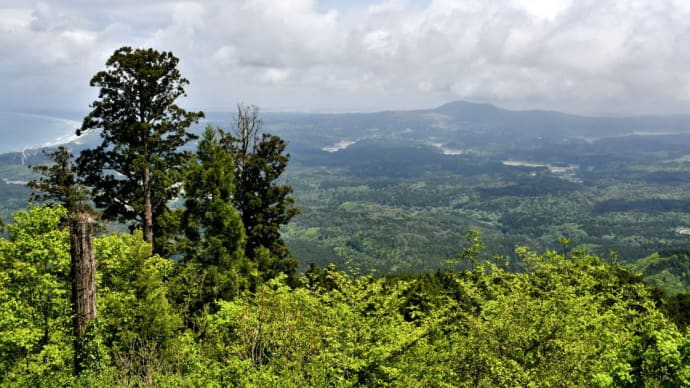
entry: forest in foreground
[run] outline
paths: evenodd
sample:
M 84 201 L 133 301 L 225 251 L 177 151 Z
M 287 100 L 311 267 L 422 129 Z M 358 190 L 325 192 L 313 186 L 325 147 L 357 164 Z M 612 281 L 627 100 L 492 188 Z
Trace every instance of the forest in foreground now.
M 177 59 L 170 53 L 124 47 L 117 50 L 91 82 L 100 92 L 77 134 L 97 132 L 101 143 L 82 149 L 76 159 L 65 146 L 46 153 L 47 164 L 33 167 L 37 178 L 30 180 L 32 207 L 14 212 L 0 239 L 0 384 L 4 386 L 315 386 L 487 386 L 690 386 L 690 297 L 684 292 L 667 293 L 621 265 L 614 251 L 603 259 L 561 237 L 562 250 L 539 253 L 518 245 L 512 256 L 495 255 L 478 230 L 470 230 L 442 266 L 433 271 L 376 275 L 353 264 L 312 265 L 301 272 L 282 234 L 299 211 L 284 176 L 290 156 L 284 138 L 263 132 L 256 107 L 239 105 L 233 132 L 209 126 L 199 138 L 187 130 L 205 114 L 187 111 L 174 104 L 188 82 L 177 70 Z M 645 266 L 656 266 L 664 260 L 650 256 Z M 186 146 L 197 139 L 194 151 Z
M 690 385 L 689 297 L 669 297 L 617 264 L 576 250 L 565 256 L 552 251 L 540 255 L 525 248 L 516 249 L 528 268 L 522 273 L 507 272 L 501 262 L 481 261 L 481 238 L 469 233 L 464 251 L 443 270 L 427 274 L 378 277 L 333 268 L 313 268 L 289 281 L 281 274 L 227 299 L 218 299 L 193 313 L 189 303 L 205 291 L 190 275 L 195 268 L 154 254 L 140 233 L 106 234 L 93 239 L 98 271 L 96 282 L 98 315 L 89 328 L 82 373 L 73 376 L 74 335 L 71 329 L 69 232 L 59 225 L 67 210 L 59 207 L 38 207 L 16 213 L 12 224 L 7 225 L 9 239 L 0 240 L 0 365 L 3 386 L 257 386 L 343 386 L 488 386 L 578 386 L 677 387 Z M 463 261 L 471 266 L 467 270 L 453 269 Z

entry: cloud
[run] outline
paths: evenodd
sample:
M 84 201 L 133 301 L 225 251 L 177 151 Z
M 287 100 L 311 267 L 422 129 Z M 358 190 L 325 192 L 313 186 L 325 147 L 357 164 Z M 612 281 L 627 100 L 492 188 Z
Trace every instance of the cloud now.
M 269 68 L 264 73 L 261 79 L 263 82 L 271 84 L 278 84 L 282 83 L 288 79 L 289 75 L 289 71 L 283 69 Z
M 685 48 L 690 37 L 690 6 L 682 0 L 577 0 L 418 0 L 365 1 L 265 0 L 227 1 L 216 0 L 99 2 L 83 0 L 58 0 L 34 3 L 17 0 L 5 0 L 0 7 L 0 81 L 5 86 L 0 98 L 0 109 L 86 109 L 95 94 L 87 82 L 116 48 L 125 45 L 171 50 L 181 59 L 181 71 L 191 81 L 186 104 L 201 109 L 230 109 L 237 100 L 257 104 L 265 110 L 281 109 L 315 111 L 335 111 L 428 107 L 458 98 L 492 102 L 510 107 L 558 109 L 571 112 L 616 114 L 685 112 L 690 106 L 690 52 Z

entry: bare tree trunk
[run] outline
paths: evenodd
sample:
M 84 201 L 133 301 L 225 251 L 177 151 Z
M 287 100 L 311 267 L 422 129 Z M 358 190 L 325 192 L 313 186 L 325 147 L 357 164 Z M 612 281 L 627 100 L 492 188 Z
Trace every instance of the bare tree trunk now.
M 144 182 L 143 180 L 145 201 L 144 206 L 144 222 L 143 229 L 144 237 L 145 241 L 153 245 L 153 221 L 151 193 L 151 188 L 150 169 L 147 165 L 144 169 Z
M 85 340 L 84 336 L 89 322 L 96 318 L 96 295 L 95 278 L 96 272 L 93 248 L 94 220 L 92 216 L 86 212 L 79 212 L 70 217 L 69 223 L 70 231 L 70 246 L 72 281 L 72 303 L 74 332 L 75 338 L 74 348 L 75 374 L 79 374 L 84 368 L 85 357 L 84 350 Z
M 236 162 L 240 170 L 244 169 L 245 163 L 248 156 L 252 151 L 259 139 L 259 136 L 263 123 L 259 116 L 259 108 L 253 105 L 249 105 L 237 104 L 236 135 L 240 143 L 240 153 L 241 157 Z

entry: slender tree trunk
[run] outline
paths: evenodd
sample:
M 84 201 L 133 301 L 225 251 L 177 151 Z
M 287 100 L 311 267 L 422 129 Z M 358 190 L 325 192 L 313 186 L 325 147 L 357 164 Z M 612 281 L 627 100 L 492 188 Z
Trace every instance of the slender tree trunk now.
M 143 181 L 144 189 L 145 202 L 144 207 L 144 223 L 143 228 L 144 238 L 148 243 L 153 244 L 153 216 L 152 211 L 151 188 L 150 169 L 147 165 L 144 169 L 144 183 Z
M 75 374 L 79 374 L 84 369 L 85 363 L 84 345 L 86 341 L 84 337 L 89 321 L 96 319 L 96 297 L 95 278 L 96 272 L 93 248 L 94 221 L 91 215 L 85 212 L 80 212 L 73 215 L 69 220 L 70 232 L 70 246 L 72 281 L 72 302 L 74 333 L 75 337 L 74 350 Z

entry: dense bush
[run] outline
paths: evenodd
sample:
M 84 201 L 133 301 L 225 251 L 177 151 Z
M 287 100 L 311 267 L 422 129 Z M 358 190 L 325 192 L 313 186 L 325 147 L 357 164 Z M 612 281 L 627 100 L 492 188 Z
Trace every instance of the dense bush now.
M 98 269 L 98 318 L 93 326 L 89 368 L 78 377 L 72 377 L 71 330 L 67 274 L 68 248 L 67 232 L 59 228 L 63 209 L 43 207 L 16 214 L 7 239 L 0 240 L 0 383 L 4 386 L 474 386 L 676 386 L 690 385 L 690 336 L 665 316 L 653 289 L 622 268 L 576 249 L 566 258 L 554 252 L 538 254 L 521 247 L 517 251 L 526 265 L 526 271 L 514 274 L 493 263 L 478 264 L 474 259 L 481 244 L 476 234 L 460 259 L 466 270 L 449 269 L 428 274 L 387 277 L 364 276 L 340 271 L 333 267 L 313 267 L 299 278 L 297 288 L 286 285 L 286 276 L 279 276 L 232 299 L 216 300 L 212 307 L 189 318 L 171 295 L 181 273 L 176 262 L 150 254 L 151 246 L 143 241 L 141 234 L 107 234 L 95 240 Z

